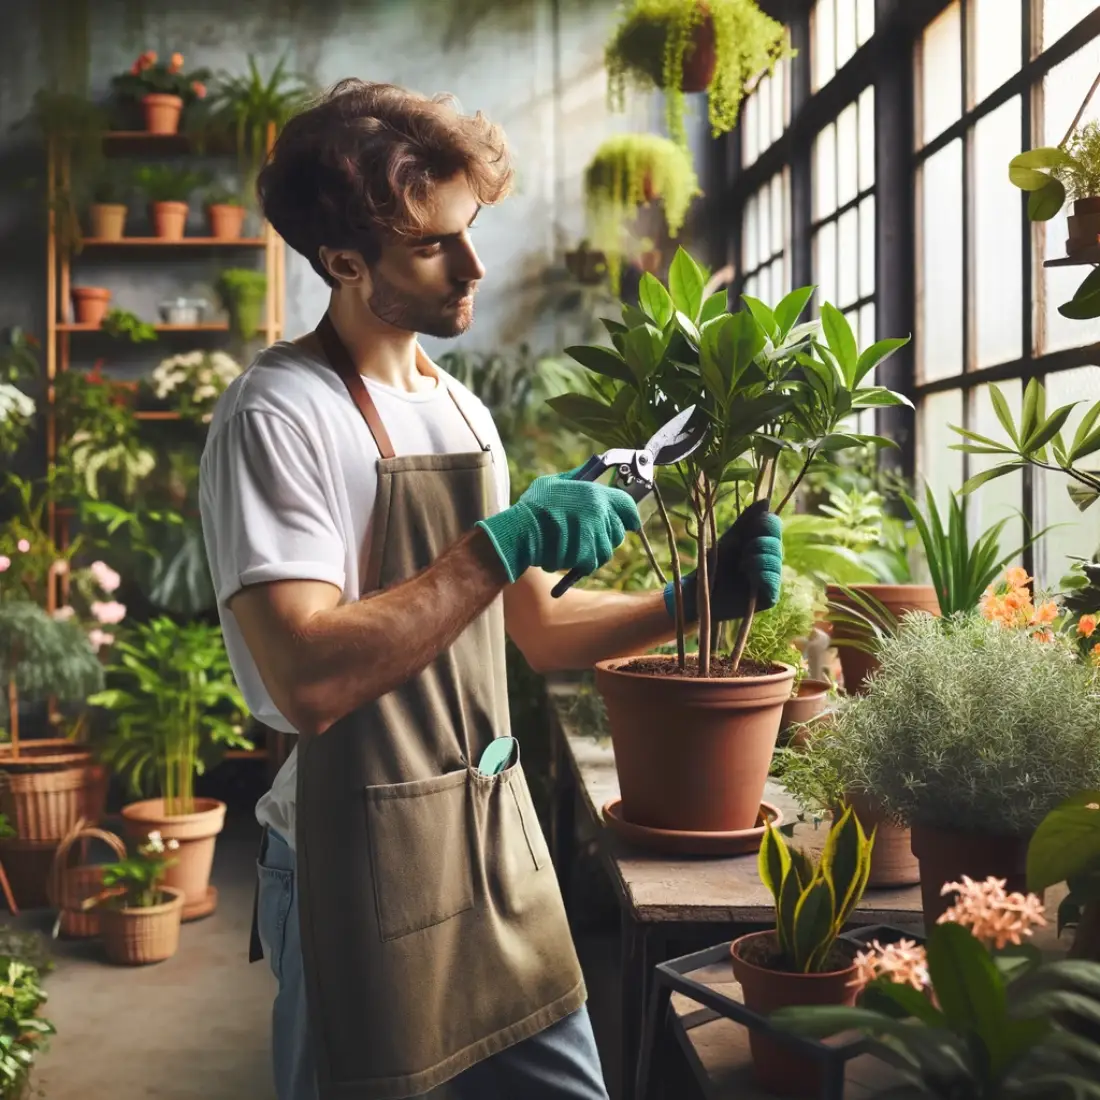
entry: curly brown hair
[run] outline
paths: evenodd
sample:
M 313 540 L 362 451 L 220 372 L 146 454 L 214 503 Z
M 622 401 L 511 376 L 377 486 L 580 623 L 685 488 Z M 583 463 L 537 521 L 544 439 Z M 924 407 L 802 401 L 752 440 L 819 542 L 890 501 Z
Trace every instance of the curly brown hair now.
M 423 229 L 433 187 L 463 172 L 478 202 L 487 206 L 502 200 L 512 188 L 513 170 L 504 133 L 481 114 L 463 115 L 451 95 L 425 96 L 391 84 L 345 79 L 287 122 L 256 182 L 262 212 L 282 238 L 306 259 L 330 287 L 336 284 L 318 256 L 321 247 L 356 249 L 369 265 L 377 261 L 384 241 L 416 235 Z

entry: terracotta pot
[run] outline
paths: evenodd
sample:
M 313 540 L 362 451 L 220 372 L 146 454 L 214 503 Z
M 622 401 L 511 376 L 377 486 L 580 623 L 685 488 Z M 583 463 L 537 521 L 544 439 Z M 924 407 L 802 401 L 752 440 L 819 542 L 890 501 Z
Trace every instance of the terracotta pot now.
M 1073 209 L 1074 215 L 1081 216 L 1100 214 L 1100 196 L 1091 196 L 1086 198 L 1076 200 L 1073 205 Z
M 110 204 L 96 203 L 89 206 L 89 219 L 93 238 L 103 240 L 120 240 L 123 236 L 128 209 L 125 204 Z
M 909 585 L 867 584 L 849 586 L 854 590 L 875 598 L 898 618 L 906 611 L 924 611 L 938 617 L 940 613 L 938 600 L 933 585 Z M 852 695 L 864 691 L 866 681 L 879 665 L 877 657 L 848 645 L 837 645 L 842 670 L 845 690 Z M 831 633 L 835 643 L 853 637 L 853 627 L 834 622 Z M 827 600 L 841 604 L 846 602 L 843 594 L 838 586 L 828 585 Z
M 766 968 L 746 959 L 743 955 L 762 945 L 775 945 L 775 932 L 767 931 L 742 936 L 731 944 L 731 959 L 734 976 L 742 988 L 743 1002 L 749 1010 L 764 1016 L 784 1007 L 811 1005 L 854 1005 L 858 990 L 850 984 L 855 974 L 855 965 L 842 970 L 817 974 L 787 973 Z M 792 1045 L 750 1028 L 749 1039 L 756 1078 L 765 1091 L 784 1097 L 816 1097 L 821 1094 L 823 1079 L 819 1062 L 809 1055 L 803 1055 Z
M 183 238 L 189 211 L 188 203 L 172 201 L 170 202 L 156 202 L 151 204 L 151 214 L 156 236 L 163 239 L 178 240 Z
M 124 806 L 121 811 L 128 832 L 136 841 L 156 829 L 166 841 L 172 837 L 180 843 L 174 855 L 176 862 L 167 871 L 163 884 L 182 891 L 186 908 L 201 908 L 208 896 L 209 882 L 217 837 L 224 825 L 226 803 L 214 799 L 195 798 L 195 813 L 177 816 L 166 816 L 163 799 L 144 800 Z
M 868 888 L 889 888 L 914 885 L 921 881 L 920 865 L 911 848 L 911 831 L 889 823 L 881 810 L 866 793 L 851 793 L 846 797 L 867 834 L 874 828 L 878 827 L 872 854 Z
M 831 687 L 827 682 L 804 678 L 799 685 L 794 695 L 784 704 L 781 723 L 781 732 L 785 733 L 793 726 L 810 722 L 824 712 L 828 705 L 828 693 Z M 797 730 L 791 740 L 792 744 L 801 746 L 805 740 L 805 731 Z
M 694 27 L 691 41 L 684 56 L 681 89 L 685 93 L 692 94 L 706 91 L 714 76 L 716 65 L 716 39 L 713 18 L 708 12 L 700 23 Z
M 1005 880 L 1007 892 L 1027 892 L 1027 849 L 1030 838 L 973 833 L 914 824 L 912 828 L 912 851 L 919 861 L 923 911 L 926 927 L 930 927 L 955 902 L 955 893 L 941 897 L 942 886 L 948 882 L 957 882 L 965 875 L 978 882 L 990 876 Z
M 117 965 L 144 965 L 165 960 L 173 956 L 178 949 L 184 895 L 180 890 L 164 886 L 161 891 L 168 897 L 162 904 L 139 908 L 112 908 L 106 905 L 99 909 L 100 932 L 108 959 Z
M 243 224 L 246 212 L 244 207 L 231 204 L 211 204 L 206 207 L 206 212 L 211 236 L 217 239 L 228 240 L 235 240 L 241 237 Z
M 757 824 L 762 796 L 794 672 L 788 665 L 769 675 L 737 678 L 651 675 L 623 670 L 633 659 L 619 658 L 596 663 L 596 684 L 606 706 L 620 786 L 623 818 L 634 824 L 667 830 L 718 832 L 751 829 Z M 675 663 L 675 656 L 648 659 Z
M 107 288 L 90 286 L 86 287 L 72 287 L 72 297 L 76 323 L 99 326 L 107 314 L 109 304 L 111 297 L 111 291 Z
M 583 285 L 598 285 L 604 281 L 607 276 L 607 262 L 605 254 L 601 251 L 583 248 L 566 253 L 564 258 L 566 267 L 575 280 Z
M 179 96 L 157 93 L 152 93 L 143 97 L 142 102 L 147 132 L 159 134 L 174 134 L 178 132 L 183 100 Z

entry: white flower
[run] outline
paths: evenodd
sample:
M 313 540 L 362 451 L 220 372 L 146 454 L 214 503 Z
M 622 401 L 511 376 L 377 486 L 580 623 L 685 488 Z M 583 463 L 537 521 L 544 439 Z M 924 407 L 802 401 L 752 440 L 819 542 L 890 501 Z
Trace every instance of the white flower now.
M 2 383 L 0 387 L 0 423 L 16 417 L 27 419 L 33 417 L 36 407 L 34 400 L 13 385 Z
M 96 601 L 91 604 L 91 612 L 98 622 L 105 625 L 118 623 L 126 616 L 126 606 L 116 601 L 105 602 L 101 601 Z
M 94 628 L 88 632 L 88 640 L 94 651 L 98 653 L 101 648 L 112 645 L 115 640 L 115 636 L 98 628 Z
M 94 561 L 89 568 L 89 571 L 99 587 L 108 593 L 114 592 L 120 585 L 120 575 L 102 561 Z
M 52 618 L 57 621 L 69 621 L 75 616 L 75 609 L 69 604 L 55 610 L 52 614 Z

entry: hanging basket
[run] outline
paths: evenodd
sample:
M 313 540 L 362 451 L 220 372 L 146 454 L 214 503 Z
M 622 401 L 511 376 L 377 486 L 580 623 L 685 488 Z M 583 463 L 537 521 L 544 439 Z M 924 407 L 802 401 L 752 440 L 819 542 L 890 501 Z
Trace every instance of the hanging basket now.
M 33 841 L 59 841 L 66 836 L 79 819 L 101 814 L 105 785 L 105 769 L 98 765 L 85 764 L 48 771 L 0 771 L 0 809 L 21 839 Z
M 100 916 L 96 909 L 84 910 L 82 905 L 87 899 L 96 896 L 103 888 L 102 866 L 95 864 L 68 866 L 71 850 L 78 841 L 99 840 L 108 845 L 119 860 L 126 857 L 125 843 L 113 833 L 93 827 L 81 818 L 58 847 L 53 860 L 48 886 L 49 905 L 58 911 L 57 931 L 62 935 L 74 938 L 91 938 L 100 933 Z

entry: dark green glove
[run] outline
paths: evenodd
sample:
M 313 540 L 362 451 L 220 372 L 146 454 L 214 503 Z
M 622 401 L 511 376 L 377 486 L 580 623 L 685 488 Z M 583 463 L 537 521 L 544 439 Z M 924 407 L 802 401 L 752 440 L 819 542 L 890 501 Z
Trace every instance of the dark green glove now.
M 639 530 L 640 519 L 635 502 L 625 491 L 596 482 L 572 481 L 573 470 L 565 474 L 544 476 L 536 479 L 513 506 L 476 524 L 488 533 L 512 583 L 528 568 L 535 565 L 551 573 L 580 567 L 586 574 L 594 572 L 608 561 L 625 537 L 626 530 Z
M 766 610 L 774 606 L 780 595 L 783 563 L 782 524 L 779 517 L 769 511 L 765 501 L 760 501 L 748 507 L 718 540 L 717 576 L 711 575 L 712 589 L 711 614 L 714 621 L 727 621 L 743 617 L 751 588 L 757 592 L 756 611 Z M 694 570 L 682 580 L 686 621 L 693 622 L 697 619 L 696 576 Z M 675 617 L 674 582 L 670 581 L 665 589 L 665 604 L 671 617 Z M 708 551 L 708 567 L 714 569 L 714 548 Z

